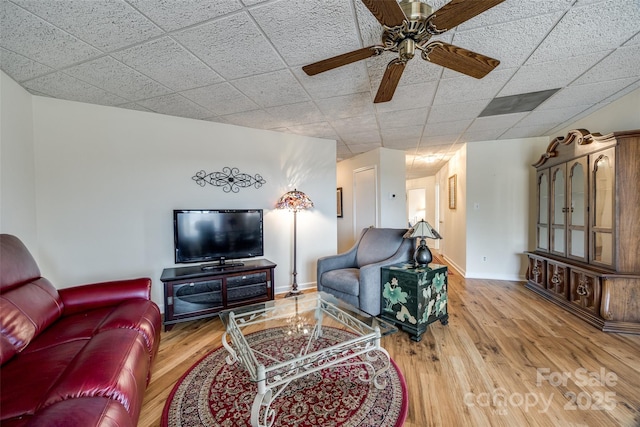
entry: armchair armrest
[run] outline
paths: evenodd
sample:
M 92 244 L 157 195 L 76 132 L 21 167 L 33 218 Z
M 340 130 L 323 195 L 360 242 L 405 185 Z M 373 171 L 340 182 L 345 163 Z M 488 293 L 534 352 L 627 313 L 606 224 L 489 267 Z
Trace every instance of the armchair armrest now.
M 123 301 L 130 299 L 143 299 L 150 300 L 151 282 L 151 278 L 139 278 L 133 279 L 96 283 L 73 287 L 60 289 L 59 292 L 63 305 L 63 315 L 65 316 L 92 309 L 115 305 Z

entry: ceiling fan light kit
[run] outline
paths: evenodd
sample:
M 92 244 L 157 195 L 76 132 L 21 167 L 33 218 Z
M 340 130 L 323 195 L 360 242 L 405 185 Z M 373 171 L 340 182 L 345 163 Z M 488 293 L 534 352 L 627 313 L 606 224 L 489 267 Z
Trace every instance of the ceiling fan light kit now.
M 383 27 L 381 45 L 370 46 L 304 66 L 303 70 L 310 76 L 378 55 L 388 51 L 397 53 L 397 57 L 388 63 L 373 103 L 387 102 L 391 100 L 402 75 L 407 62 L 414 57 L 416 49 L 421 51 L 420 55 L 422 59 L 478 79 L 482 78 L 499 65 L 500 61 L 478 53 L 440 41 L 429 41 L 433 36 L 441 34 L 503 2 L 505 0 L 453 0 L 435 12 L 428 4 L 418 0 L 410 1 L 403 0 L 399 3 L 394 0 L 361 0 Z

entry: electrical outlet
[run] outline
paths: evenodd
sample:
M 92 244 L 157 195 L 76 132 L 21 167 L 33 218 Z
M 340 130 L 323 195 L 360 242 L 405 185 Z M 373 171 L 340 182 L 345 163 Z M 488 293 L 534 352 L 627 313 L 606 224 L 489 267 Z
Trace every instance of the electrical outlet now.
M 487 257 L 485 256 L 483 256 L 482 261 L 485 262 L 487 261 Z

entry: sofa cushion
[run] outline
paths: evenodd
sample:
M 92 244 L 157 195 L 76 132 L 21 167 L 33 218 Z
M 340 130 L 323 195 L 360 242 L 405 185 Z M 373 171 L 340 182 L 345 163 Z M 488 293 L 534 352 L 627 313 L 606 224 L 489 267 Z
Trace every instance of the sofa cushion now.
M 16 356 L 0 369 L 0 382 L 3 391 L 0 396 L 0 424 L 5 425 L 3 420 L 33 414 L 41 404 L 48 392 L 64 374 L 67 367 L 88 342 L 88 339 L 64 344 L 39 352 L 32 352 Z
M 120 403 L 135 421 L 139 415 L 151 360 L 142 337 L 136 330 L 121 329 L 101 332 L 90 339 L 72 341 L 38 351 L 28 352 L 17 356 L 0 370 L 0 381 L 3 385 L 11 383 L 11 393 L 2 393 L 0 404 L 0 415 L 2 420 L 33 414 L 53 404 L 71 399 L 98 396 L 110 398 Z
M 347 268 L 343 269 L 333 270 L 323 273 L 322 280 L 326 287 L 330 287 L 333 289 L 345 294 L 357 296 L 359 293 L 359 276 L 360 270 L 356 268 Z
M 133 330 L 120 329 L 101 332 L 92 338 L 78 354 L 64 372 L 60 379 L 43 400 L 41 407 L 46 407 L 54 403 L 77 397 L 96 396 L 108 397 L 121 403 L 133 419 L 137 420 L 141 408 L 147 377 L 151 362 L 151 358 L 148 354 L 144 341 L 138 332 Z

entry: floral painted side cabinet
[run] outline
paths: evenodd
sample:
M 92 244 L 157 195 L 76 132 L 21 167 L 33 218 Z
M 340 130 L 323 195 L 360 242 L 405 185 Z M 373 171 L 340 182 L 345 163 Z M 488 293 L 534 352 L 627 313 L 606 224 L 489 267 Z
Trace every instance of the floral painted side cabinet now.
M 448 323 L 447 266 L 436 264 L 415 268 L 411 263 L 398 263 L 381 268 L 382 297 L 381 302 L 381 317 L 385 320 L 392 322 L 409 334 L 413 341 L 420 341 L 429 324 L 439 319 L 444 326 Z

